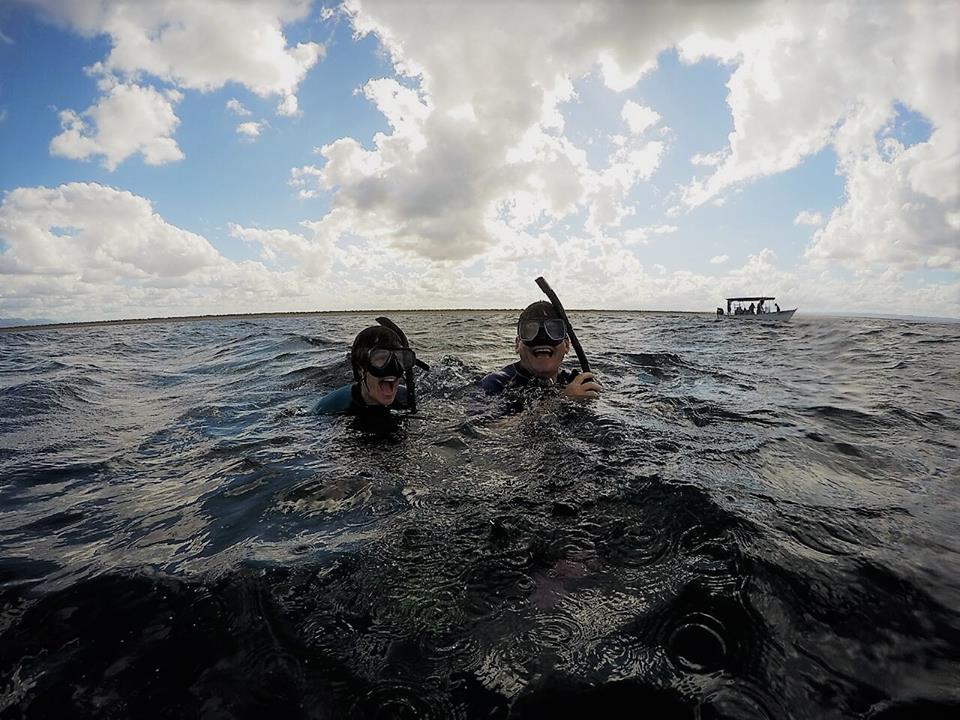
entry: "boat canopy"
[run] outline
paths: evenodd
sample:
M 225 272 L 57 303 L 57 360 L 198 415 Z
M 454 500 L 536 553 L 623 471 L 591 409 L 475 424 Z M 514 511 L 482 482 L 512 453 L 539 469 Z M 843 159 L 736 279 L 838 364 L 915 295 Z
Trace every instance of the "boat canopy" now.
M 725 298 L 728 303 L 736 301 L 741 302 L 752 301 L 760 301 L 775 300 L 775 297 L 756 297 L 737 297 Z

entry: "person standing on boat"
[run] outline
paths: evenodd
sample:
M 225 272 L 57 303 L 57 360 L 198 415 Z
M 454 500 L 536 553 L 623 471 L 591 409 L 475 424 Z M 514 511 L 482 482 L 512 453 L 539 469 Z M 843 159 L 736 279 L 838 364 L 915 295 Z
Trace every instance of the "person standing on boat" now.
M 775 303 L 776 312 L 779 313 L 781 312 L 779 304 Z
M 579 400 L 590 400 L 599 396 L 602 387 L 595 381 L 592 372 L 580 372 L 561 368 L 564 357 L 571 347 L 565 321 L 550 302 L 538 301 L 525 308 L 518 319 L 514 350 L 520 359 L 498 371 L 489 374 L 480 381 L 481 388 L 489 395 L 497 395 L 510 388 L 529 386 L 538 387 L 555 387 L 560 389 L 560 395 Z

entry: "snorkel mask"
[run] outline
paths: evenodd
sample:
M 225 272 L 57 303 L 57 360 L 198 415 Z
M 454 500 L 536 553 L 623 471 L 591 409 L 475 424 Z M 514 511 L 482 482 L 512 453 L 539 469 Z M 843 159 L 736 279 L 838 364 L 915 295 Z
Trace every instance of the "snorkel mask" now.
M 404 347 L 385 347 L 377 346 L 367 351 L 366 370 L 375 377 L 386 377 L 390 376 L 399 377 L 414 366 L 416 359 L 415 353 L 412 349 Z
M 526 320 L 518 322 L 518 335 L 523 343 L 529 346 L 545 345 L 556 346 L 567 336 L 565 321 L 555 318 L 539 320 Z
M 530 347 L 546 345 L 554 347 L 560 344 L 567 336 L 567 325 L 564 319 L 557 316 L 555 309 L 549 302 L 539 301 L 530 305 L 522 312 L 517 324 L 517 335 L 524 344 Z

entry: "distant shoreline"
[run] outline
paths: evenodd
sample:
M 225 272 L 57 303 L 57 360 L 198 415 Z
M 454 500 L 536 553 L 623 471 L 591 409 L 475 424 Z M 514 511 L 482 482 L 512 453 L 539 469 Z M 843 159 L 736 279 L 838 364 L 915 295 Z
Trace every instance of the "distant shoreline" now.
M 412 309 L 346 310 L 291 311 L 253 313 L 238 313 L 117 319 L 0 326 L 0 333 L 38 330 L 79 328 L 120 325 L 151 324 L 170 322 L 188 322 L 230 320 L 261 319 L 280 317 L 291 317 L 354 314 L 389 314 L 442 312 L 447 313 L 512 312 L 519 312 L 522 308 L 473 308 L 451 309 Z M 570 309 L 571 313 L 592 312 L 646 314 L 668 314 L 713 315 L 697 311 L 619 310 L 589 309 Z
M 123 325 L 152 324 L 172 322 L 193 322 L 231 320 L 243 320 L 334 315 L 367 314 L 447 313 L 518 312 L 523 308 L 497 308 L 415 309 L 283 311 L 255 313 L 236 313 L 101 320 L 10 325 L 0 325 L 0 334 L 13 332 L 68 329 Z M 803 316 L 847 318 L 884 319 L 941 323 L 960 323 L 960 319 L 944 317 L 924 316 L 902 316 L 874 313 L 844 314 L 840 313 L 807 311 Z M 697 316 L 713 316 L 714 312 L 673 310 L 634 310 L 585 308 L 568 310 L 573 314 L 598 312 L 614 314 L 677 314 Z

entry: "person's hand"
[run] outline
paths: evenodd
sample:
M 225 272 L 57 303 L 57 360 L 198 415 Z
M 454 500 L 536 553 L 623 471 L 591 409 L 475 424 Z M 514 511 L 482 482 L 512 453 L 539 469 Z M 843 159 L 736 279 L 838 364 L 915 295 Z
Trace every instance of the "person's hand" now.
M 595 380 L 592 372 L 585 372 L 577 375 L 569 384 L 565 386 L 561 392 L 561 396 L 568 397 L 577 400 L 583 401 L 597 398 L 602 389 L 599 383 Z

